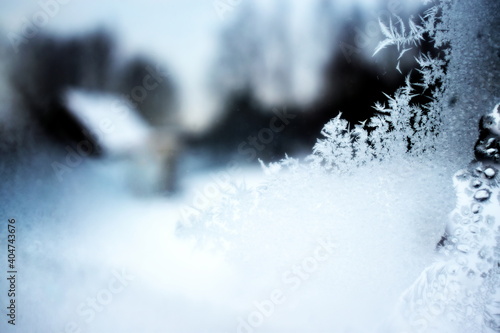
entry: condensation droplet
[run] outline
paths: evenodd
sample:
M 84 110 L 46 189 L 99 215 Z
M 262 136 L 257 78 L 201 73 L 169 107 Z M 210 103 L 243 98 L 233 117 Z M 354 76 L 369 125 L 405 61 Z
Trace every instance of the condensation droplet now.
M 488 200 L 490 198 L 491 192 L 487 189 L 480 189 L 482 190 L 478 190 L 474 195 L 474 199 L 475 199 L 480 202 Z
M 496 174 L 495 170 L 492 168 L 490 167 L 486 169 L 485 168 L 484 173 L 487 178 L 493 178 Z
M 484 259 L 486 257 L 487 253 L 486 248 L 484 247 L 478 252 L 478 256 L 482 259 Z
M 471 209 L 472 213 L 476 214 L 480 213 L 480 212 L 482 208 L 482 206 L 476 203 L 474 203 L 473 205 L 472 203 Z
M 469 231 L 472 233 L 478 233 L 479 229 L 477 226 L 473 225 L 469 226 Z
M 473 179 L 471 182 L 471 186 L 474 188 L 478 188 L 482 186 L 483 182 L 477 179 Z
M 464 253 L 468 253 L 470 250 L 469 246 L 465 244 L 459 244 L 461 245 L 457 245 L 457 249 L 462 252 Z

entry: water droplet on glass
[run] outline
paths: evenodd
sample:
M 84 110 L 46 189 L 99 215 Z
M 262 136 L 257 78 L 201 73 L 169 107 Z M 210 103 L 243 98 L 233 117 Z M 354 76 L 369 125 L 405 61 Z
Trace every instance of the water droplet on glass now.
M 488 178 L 492 178 L 494 177 L 496 173 L 494 169 L 490 167 L 484 170 L 485 177 L 486 176 Z
M 474 199 L 481 202 L 484 201 L 488 200 L 490 197 L 491 193 L 489 190 L 485 189 L 480 189 L 482 190 L 478 190 L 474 195 Z
M 473 179 L 471 182 L 471 185 L 473 188 L 477 188 L 481 187 L 482 183 L 483 182 L 477 179 Z
M 472 226 L 469 226 L 469 231 L 472 233 L 476 233 L 480 230 L 479 229 L 477 226 L 473 225 L 470 225 Z
M 486 248 L 484 247 L 478 252 L 478 256 L 482 259 L 484 259 L 486 257 L 487 253 Z
M 472 213 L 477 214 L 480 212 L 482 207 L 478 204 L 476 203 L 472 205 L 471 208 Z

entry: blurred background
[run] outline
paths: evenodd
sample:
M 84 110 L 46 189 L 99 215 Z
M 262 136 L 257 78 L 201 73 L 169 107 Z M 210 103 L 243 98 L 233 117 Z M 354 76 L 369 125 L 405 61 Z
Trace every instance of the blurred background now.
M 0 4 L 1 70 L 0 96 L 1 166 L 4 177 L 21 165 L 36 166 L 41 178 L 60 182 L 72 176 L 80 165 L 98 160 L 114 170 L 110 176 L 121 179 L 137 193 L 173 193 L 182 188 L 183 180 L 200 171 L 216 168 L 226 168 L 229 162 L 240 166 L 257 165 L 260 157 L 265 163 L 280 160 L 286 155 L 300 157 L 309 154 L 324 124 L 339 113 L 354 126 L 375 114 L 371 106 L 401 85 L 414 60 L 410 50 L 403 59 L 398 59 L 397 49 L 386 49 L 373 56 L 374 49 L 383 38 L 378 21 L 388 22 L 392 15 L 398 15 L 405 21 L 424 12 L 420 1 L 382 0 L 317 0 L 313 1 L 283 0 L 270 1 L 218 0 L 183 1 L 179 0 L 113 1 L 42 0 L 38 1 L 7 1 Z
M 251 186 L 265 179 L 258 160 L 268 163 L 290 156 L 302 158 L 310 154 L 324 124 L 340 113 L 354 126 L 375 115 L 372 105 L 397 89 L 413 67 L 416 51 L 427 52 L 425 43 L 407 51 L 401 60 L 396 49 L 388 48 L 372 56 L 377 45 L 383 38 L 378 19 L 388 22 L 396 14 L 405 22 L 425 12 L 420 0 L 192 0 L 94 1 L 70 0 L 0 1 L 0 219 L 15 218 L 19 236 L 16 244 L 20 268 L 18 330 L 52 332 L 77 331 L 71 323 L 76 322 L 83 332 L 235 332 L 239 317 L 251 314 L 254 300 L 263 300 L 273 288 L 282 286 L 279 275 L 309 255 L 311 241 L 330 232 L 345 240 L 344 251 L 320 274 L 284 305 L 268 332 L 293 331 L 302 326 L 318 332 L 320 327 L 335 327 L 336 320 L 347 321 L 346 328 L 373 323 L 391 304 L 384 294 L 396 299 L 424 266 L 409 265 L 408 252 L 400 251 L 407 238 L 426 245 L 430 256 L 437 241 L 422 241 L 413 234 L 431 237 L 432 233 L 408 227 L 399 233 L 386 227 L 392 221 L 403 221 L 411 226 L 430 219 L 428 200 L 417 200 L 419 187 L 427 194 L 449 189 L 433 177 L 439 173 L 420 167 L 421 177 L 412 177 L 409 185 L 392 174 L 406 173 L 407 163 L 364 174 L 354 185 L 347 178 L 313 183 L 300 179 L 296 193 L 273 194 L 280 200 L 269 200 L 253 225 L 235 236 L 241 247 L 222 255 L 200 249 L 197 242 L 208 236 L 206 230 L 193 228 L 194 240 L 181 234 L 180 221 L 189 223 L 196 214 L 210 213 L 207 207 L 243 178 Z M 125 270 L 136 278 L 90 319 L 85 314 L 87 300 L 103 294 L 117 272 Z M 432 202 L 443 213 L 434 220 L 443 221 L 452 207 L 432 197 Z M 238 216 L 254 203 L 250 190 L 243 206 L 226 214 Z M 0 251 L 0 266 L 7 261 L 7 251 Z M 405 271 L 394 275 L 390 267 L 400 265 Z M 12 327 L 2 320 L 0 330 L 7 333 Z M 287 258 L 286 265 L 275 265 L 282 254 Z M 0 297 L 0 307 L 7 307 L 8 297 Z M 411 258 L 430 258 L 417 251 Z M 340 296 L 330 291 L 337 286 L 342 289 Z M 365 246 L 353 252 L 354 243 Z M 370 246 L 380 241 L 382 250 Z M 390 192 L 377 195 L 379 187 Z M 338 314 L 332 322 L 332 310 Z

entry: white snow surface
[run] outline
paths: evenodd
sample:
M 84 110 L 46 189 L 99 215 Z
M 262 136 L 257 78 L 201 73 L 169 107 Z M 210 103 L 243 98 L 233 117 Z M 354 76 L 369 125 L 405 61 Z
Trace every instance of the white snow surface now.
M 435 245 L 439 240 L 454 198 L 450 198 L 451 184 L 445 168 L 433 163 L 402 160 L 361 169 L 355 174 L 340 179 L 326 173 L 308 174 L 299 168 L 261 178 L 258 186 L 240 186 L 227 204 L 232 206 L 216 225 L 195 225 L 179 228 L 180 207 L 193 206 L 193 195 L 214 181 L 210 174 L 202 175 L 184 196 L 173 199 L 138 199 L 125 194 L 118 180 L 112 182 L 102 170 L 113 173 L 112 167 L 100 168 L 94 161 L 82 165 L 67 179 L 42 197 L 43 186 L 34 186 L 29 197 L 14 196 L 9 204 L 11 211 L 17 213 L 20 276 L 19 295 L 31 295 L 23 299 L 17 328 L 26 332 L 42 323 L 44 332 L 63 332 L 73 324 L 87 332 L 373 332 L 389 316 L 401 294 L 433 260 Z M 115 276 L 125 276 L 125 286 L 118 292 L 112 292 L 119 284 Z M 217 206 L 229 196 L 214 197 L 213 207 Z M 255 171 L 247 170 L 243 172 L 255 183 Z M 0 325 L 2 332 L 7 326 L 3 320 Z M 271 308 L 269 301 L 279 299 Z M 72 191 L 78 183 L 79 193 Z M 213 211 L 207 207 L 201 214 Z

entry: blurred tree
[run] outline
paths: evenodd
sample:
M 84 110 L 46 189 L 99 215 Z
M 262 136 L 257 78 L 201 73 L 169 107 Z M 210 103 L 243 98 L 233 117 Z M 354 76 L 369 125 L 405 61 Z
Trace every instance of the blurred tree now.
M 397 53 L 391 54 L 386 53 L 380 58 L 371 58 L 371 52 L 366 52 L 359 43 L 359 32 L 366 19 L 361 10 L 355 7 L 349 12 L 341 12 L 330 1 L 319 1 L 314 13 L 315 19 L 310 37 L 314 42 L 303 40 L 293 48 L 292 23 L 288 22 L 289 8 L 281 1 L 276 10 L 265 17 L 259 16 L 254 4 L 249 3 L 244 5 L 234 19 L 221 33 L 220 54 L 213 71 L 213 91 L 223 98 L 223 115 L 203 138 L 194 142 L 220 154 L 233 154 L 239 142 L 268 125 L 274 107 L 286 107 L 298 116 L 284 131 L 279 133 L 270 145 L 258 153 L 259 158 L 275 160 L 282 158 L 285 153 L 294 154 L 310 151 L 325 123 L 342 111 L 343 117 L 353 124 L 363 121 L 374 114 L 373 106 L 375 102 L 385 99 L 383 92 L 392 92 L 404 82 L 404 75 L 386 65 L 397 58 Z M 320 68 L 319 83 L 315 98 L 307 104 L 298 104 L 295 87 L 306 89 L 307 82 L 302 82 L 299 74 L 302 65 L 298 59 L 307 52 L 300 48 L 317 45 L 316 49 L 308 50 L 315 62 L 310 67 L 310 72 Z M 351 46 L 355 50 L 346 55 L 345 45 Z M 403 63 L 401 69 L 406 72 Z
M 113 45 L 110 37 L 105 31 L 97 31 L 91 34 L 67 39 L 59 39 L 45 35 L 40 35 L 29 41 L 13 61 L 10 73 L 10 79 L 15 91 L 18 95 L 20 104 L 30 114 L 30 118 L 42 128 L 47 136 L 58 142 L 78 142 L 88 139 L 82 131 L 85 127 L 66 107 L 63 100 L 65 90 L 76 87 L 94 90 L 105 90 L 110 71 L 111 53 Z M 94 154 L 98 152 L 98 149 L 93 149 Z

